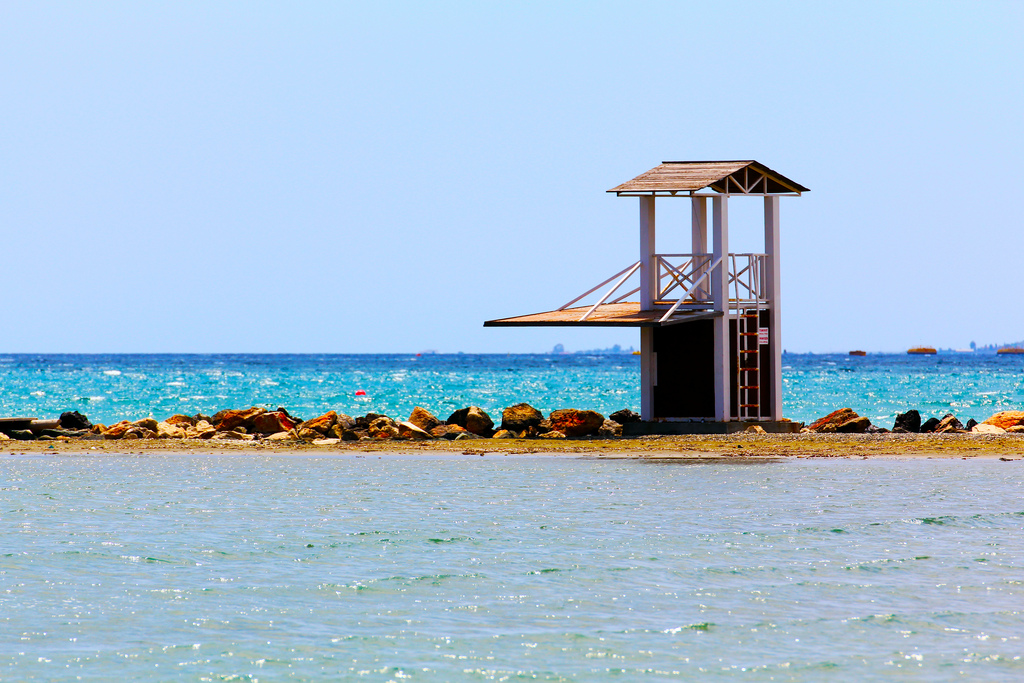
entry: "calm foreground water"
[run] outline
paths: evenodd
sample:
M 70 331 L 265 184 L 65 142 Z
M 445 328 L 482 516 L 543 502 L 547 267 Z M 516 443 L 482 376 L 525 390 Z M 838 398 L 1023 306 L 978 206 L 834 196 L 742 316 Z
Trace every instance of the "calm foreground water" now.
M 757 681 L 922 680 L 1006 681 L 1024 679 L 1024 471 L 1020 462 L 943 460 L 672 463 L 503 456 L 365 457 L 125 455 L 21 456 L 5 452 L 0 455 L 0 680 L 325 680 L 420 681 L 730 679 Z M 421 404 L 442 416 L 473 403 L 498 416 L 505 406 L 525 400 L 546 412 L 559 407 L 637 408 L 638 362 L 633 356 L 60 356 L 0 355 L 0 414 L 51 417 L 76 408 L 98 422 L 257 405 L 286 407 L 304 418 L 332 410 L 404 416 Z M 806 421 L 846 405 L 884 425 L 906 407 L 981 419 L 997 410 L 1024 406 L 1024 357 L 786 356 L 784 372 L 788 416 Z
M 632 680 L 864 681 L 869 680 L 1007 681 L 1024 679 L 1024 489 L 1020 462 L 958 460 L 677 463 L 526 457 L 85 456 L 0 457 L 0 680 L 188 681 L 361 680 L 373 681 Z
M 639 356 L 521 355 L 0 355 L 0 416 L 56 417 L 65 410 L 77 410 L 104 424 L 150 416 L 161 419 L 176 413 L 213 413 L 224 408 L 283 406 L 304 419 L 333 409 L 353 415 L 375 412 L 404 418 L 419 404 L 444 418 L 456 409 L 477 404 L 497 418 L 504 407 L 525 401 L 544 412 L 569 407 L 592 409 L 607 415 L 624 407 L 639 411 Z M 890 426 L 895 415 L 912 407 L 939 418 L 947 412 L 981 421 L 998 410 L 1024 407 L 1024 356 L 962 354 L 933 356 L 878 355 L 856 358 L 843 355 L 783 355 L 784 403 L 787 417 L 807 423 L 837 408 L 850 407 L 882 426 Z

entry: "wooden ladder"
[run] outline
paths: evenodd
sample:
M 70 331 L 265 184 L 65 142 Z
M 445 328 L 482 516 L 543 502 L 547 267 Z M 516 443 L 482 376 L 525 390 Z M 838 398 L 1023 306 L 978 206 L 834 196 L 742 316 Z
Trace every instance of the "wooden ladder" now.
M 760 402 L 760 345 L 759 340 L 760 308 L 756 303 L 754 308 L 742 308 L 737 310 L 736 342 L 737 356 L 737 389 L 738 419 L 759 421 L 761 417 Z

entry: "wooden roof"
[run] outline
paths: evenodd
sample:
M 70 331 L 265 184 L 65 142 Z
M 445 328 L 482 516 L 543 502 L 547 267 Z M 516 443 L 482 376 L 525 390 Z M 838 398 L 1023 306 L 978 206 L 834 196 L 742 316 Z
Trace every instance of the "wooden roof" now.
M 674 195 L 678 193 L 689 193 L 708 188 L 719 193 L 742 194 L 799 194 L 810 190 L 755 161 L 742 161 L 673 161 L 665 162 L 625 183 L 609 190 L 620 196 L 655 195 Z
M 585 322 L 579 319 L 589 310 L 590 306 L 585 306 L 488 321 L 484 323 L 484 327 L 543 326 L 656 327 L 723 315 L 715 312 L 679 312 L 670 320 L 663 323 L 659 321 L 665 314 L 667 310 L 640 310 L 640 302 L 625 302 L 616 304 L 602 304 Z

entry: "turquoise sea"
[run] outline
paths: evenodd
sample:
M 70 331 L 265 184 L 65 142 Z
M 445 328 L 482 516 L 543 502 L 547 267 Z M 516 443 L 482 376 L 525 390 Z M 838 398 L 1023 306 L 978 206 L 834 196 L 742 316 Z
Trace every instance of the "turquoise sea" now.
M 84 442 L 81 454 L 52 456 L 0 452 L 0 680 L 267 681 L 287 680 L 444 681 L 744 680 L 749 681 L 1024 680 L 1024 462 L 993 459 L 731 459 L 726 462 L 486 455 L 101 455 Z M 283 405 L 306 418 L 330 408 L 356 414 L 372 411 L 403 415 L 420 403 L 439 413 L 476 403 L 498 415 L 502 406 L 525 400 L 546 411 L 569 405 L 608 411 L 636 405 L 637 363 L 632 356 L 1 356 L 0 414 L 51 416 L 76 408 L 96 421 L 253 405 Z M 804 421 L 846 404 L 882 424 L 905 406 L 980 419 L 997 410 L 1024 406 L 1023 359 L 1002 357 L 787 356 L 785 376 L 788 414 Z
M 525 401 L 544 412 L 569 407 L 592 409 L 607 415 L 624 407 L 639 411 L 639 357 L 630 355 L 479 355 L 475 354 L 335 355 L 7 355 L 0 355 L 0 416 L 56 417 L 66 410 L 77 410 L 104 424 L 145 417 L 164 418 L 176 413 L 211 414 L 225 408 L 282 406 L 302 419 L 334 409 L 354 416 L 373 412 L 404 418 L 419 404 L 444 419 L 456 409 L 477 404 L 497 418 L 504 407 Z M 911 408 L 940 417 L 948 412 L 981 421 L 995 411 L 1024 407 L 1024 355 L 965 354 L 919 356 L 874 354 L 862 358 L 842 355 L 783 354 L 784 413 L 793 420 L 809 422 L 837 408 L 849 407 L 888 428 L 896 414 Z

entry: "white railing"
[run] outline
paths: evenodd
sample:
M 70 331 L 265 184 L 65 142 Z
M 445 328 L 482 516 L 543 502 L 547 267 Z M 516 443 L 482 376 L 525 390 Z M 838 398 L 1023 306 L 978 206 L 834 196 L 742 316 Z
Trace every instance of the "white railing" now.
M 706 310 L 714 308 L 714 301 L 711 295 L 710 280 L 712 273 L 722 265 L 723 258 L 712 261 L 712 254 L 655 254 L 654 259 L 657 289 L 655 308 L 669 308 L 660 321 L 665 323 L 681 308 L 685 310 Z M 767 302 L 767 292 L 765 286 L 765 271 L 766 255 L 754 253 L 729 253 L 725 261 L 728 267 L 727 287 L 731 289 L 728 308 L 733 309 Z M 641 269 L 642 262 L 637 261 L 563 305 L 558 310 L 567 309 L 610 283 L 615 282 L 580 318 L 581 322 L 589 318 L 601 305 L 621 303 L 641 290 L 639 285 L 616 297 L 616 292 Z

